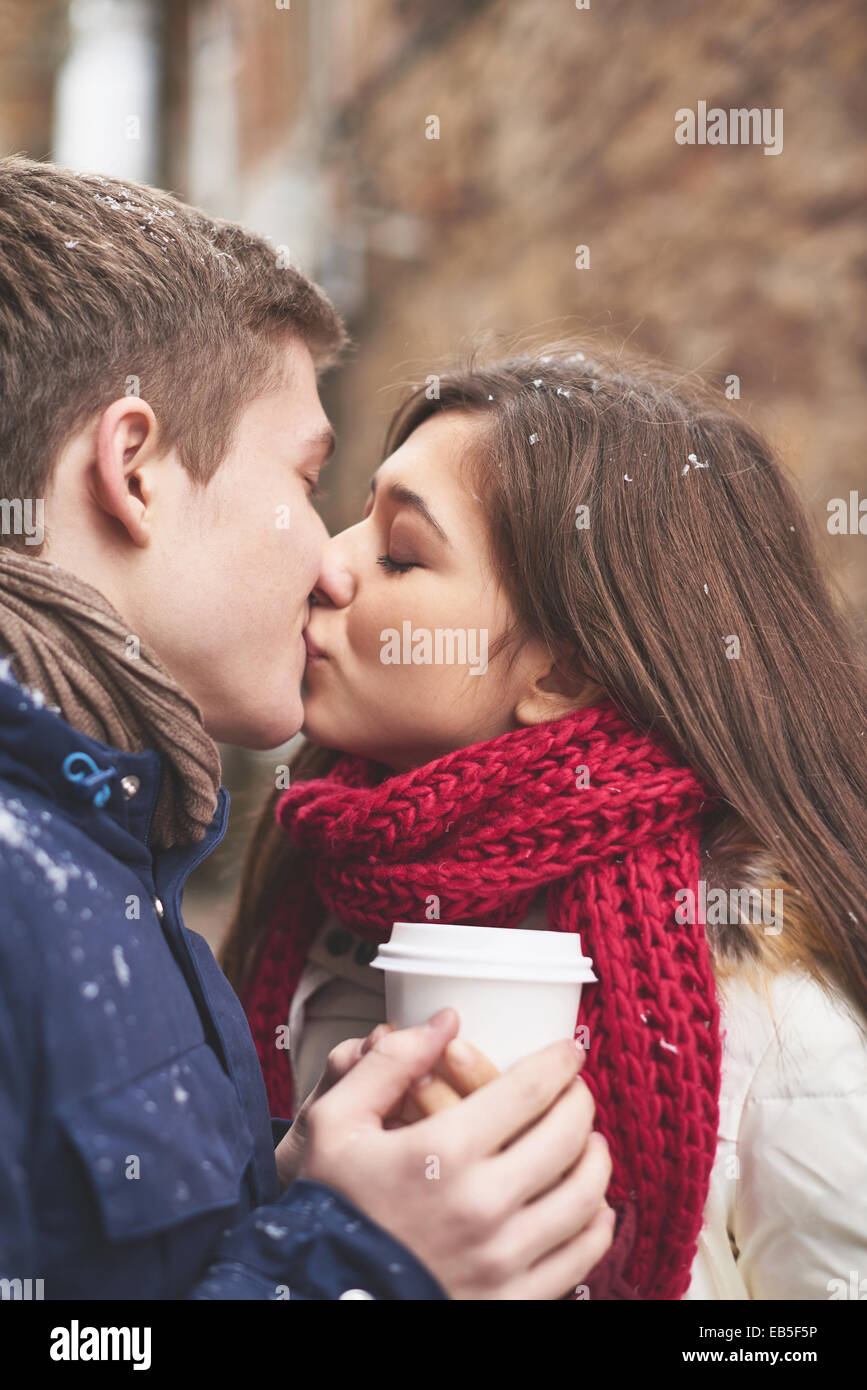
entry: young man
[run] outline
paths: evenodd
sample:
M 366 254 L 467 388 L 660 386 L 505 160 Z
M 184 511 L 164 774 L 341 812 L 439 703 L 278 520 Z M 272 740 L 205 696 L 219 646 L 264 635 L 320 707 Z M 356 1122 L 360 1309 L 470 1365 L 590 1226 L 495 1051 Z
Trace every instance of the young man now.
M 299 1138 L 273 1149 L 287 1122 L 270 1123 L 261 1071 L 242 1009 L 203 938 L 183 926 L 180 907 L 185 878 L 222 838 L 229 810 L 214 739 L 265 750 L 283 742 L 300 727 L 305 625 L 325 531 L 309 499 L 334 440 L 317 394 L 317 372 L 336 358 L 345 334 L 329 301 L 260 240 L 150 189 L 18 159 L 0 160 L 0 656 L 0 1130 L 0 1280 L 44 1280 L 45 1298 L 559 1298 L 585 1279 L 611 1245 L 611 1214 L 603 1199 L 611 1161 L 592 1129 L 593 1103 L 570 1044 L 551 1046 L 441 1112 L 404 1127 L 386 1127 L 411 1085 L 433 1069 L 459 1025 L 451 1009 L 421 1028 L 379 1033 L 360 1058 L 357 1042 L 337 1049 Z M 439 1181 L 427 1180 L 430 1154 L 439 1156 Z

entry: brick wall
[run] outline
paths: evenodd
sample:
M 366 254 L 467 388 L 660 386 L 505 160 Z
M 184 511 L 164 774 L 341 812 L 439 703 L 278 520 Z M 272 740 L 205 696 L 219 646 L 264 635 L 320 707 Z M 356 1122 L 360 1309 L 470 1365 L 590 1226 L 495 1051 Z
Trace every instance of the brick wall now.
M 0 0 L 0 150 L 4 153 L 24 153 L 36 158 L 46 158 L 50 153 L 53 92 L 57 68 L 64 52 L 67 37 L 66 4 L 61 0 Z

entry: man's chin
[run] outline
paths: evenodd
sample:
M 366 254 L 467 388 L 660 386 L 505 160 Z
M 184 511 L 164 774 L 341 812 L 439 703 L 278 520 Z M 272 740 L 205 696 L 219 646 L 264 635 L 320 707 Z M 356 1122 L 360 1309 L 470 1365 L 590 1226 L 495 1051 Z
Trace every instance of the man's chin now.
M 294 697 L 286 701 L 277 709 L 257 714 L 252 711 L 247 712 L 246 717 L 221 722 L 218 727 L 209 728 L 209 732 L 216 741 L 252 751 L 266 751 L 283 746 L 300 732 L 303 713 L 300 698 Z

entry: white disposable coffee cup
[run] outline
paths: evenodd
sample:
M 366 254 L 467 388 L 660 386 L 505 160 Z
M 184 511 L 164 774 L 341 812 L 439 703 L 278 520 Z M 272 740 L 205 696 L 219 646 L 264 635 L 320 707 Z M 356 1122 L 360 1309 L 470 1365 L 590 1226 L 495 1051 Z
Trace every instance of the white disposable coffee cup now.
M 460 1017 L 460 1035 L 483 1052 L 500 1070 L 555 1040 L 574 1038 L 583 984 L 596 981 L 591 959 L 582 955 L 579 934 L 542 930 L 488 928 L 437 922 L 414 923 L 396 922 L 389 941 L 380 946 L 371 966 L 385 971 L 386 1019 L 394 1027 L 418 1026 L 443 1007 L 454 1006 Z

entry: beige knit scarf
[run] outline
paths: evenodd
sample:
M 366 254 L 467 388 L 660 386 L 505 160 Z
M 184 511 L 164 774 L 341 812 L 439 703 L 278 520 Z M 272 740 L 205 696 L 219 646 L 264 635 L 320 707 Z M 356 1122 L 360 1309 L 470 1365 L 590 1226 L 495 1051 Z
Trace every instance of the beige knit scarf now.
M 11 659 L 15 677 L 58 711 L 73 728 L 122 752 L 156 751 L 162 758 L 164 773 L 149 840 L 153 848 L 164 849 L 201 840 L 215 813 L 221 777 L 218 749 L 205 730 L 200 711 L 151 652 L 139 648 L 122 617 L 99 592 L 69 572 L 43 560 L 0 546 L 0 651 Z

